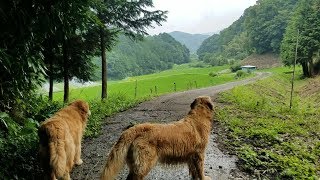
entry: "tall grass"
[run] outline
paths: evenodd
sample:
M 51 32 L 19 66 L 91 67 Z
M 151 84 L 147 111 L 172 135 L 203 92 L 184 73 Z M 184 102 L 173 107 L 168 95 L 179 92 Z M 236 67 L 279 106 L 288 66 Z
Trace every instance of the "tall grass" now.
M 318 100 L 320 96 L 320 92 L 313 92 L 309 98 L 302 97 L 300 93 L 302 88 L 311 80 L 302 80 L 297 77 L 295 81 L 295 87 L 293 109 L 289 108 L 290 93 L 291 85 L 291 74 L 287 73 L 291 69 L 283 68 L 274 69 L 275 75 L 271 77 L 246 86 L 240 86 L 219 95 L 219 102 L 226 104 L 217 110 L 217 118 L 220 125 L 225 130 L 223 134 L 227 137 L 224 142 L 227 147 L 233 152 L 237 154 L 241 161 L 240 166 L 246 170 L 260 177 L 265 177 L 273 179 L 320 179 L 320 121 L 320 108 Z

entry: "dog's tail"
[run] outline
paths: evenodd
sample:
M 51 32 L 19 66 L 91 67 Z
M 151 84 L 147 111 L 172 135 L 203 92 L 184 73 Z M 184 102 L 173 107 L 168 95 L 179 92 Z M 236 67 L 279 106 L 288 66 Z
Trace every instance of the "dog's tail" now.
M 43 147 L 47 147 L 48 151 L 49 158 L 48 159 L 48 165 L 50 169 L 51 173 L 51 178 L 54 174 L 57 179 L 58 179 L 64 176 L 65 174 L 66 162 L 67 158 L 66 157 L 65 146 L 65 142 L 63 141 L 65 138 L 65 134 L 63 130 L 55 127 L 51 125 L 47 126 L 41 126 L 38 131 L 38 133 L 40 141 L 40 148 Z M 50 134 L 52 133 L 50 132 L 56 132 L 54 133 Z
M 136 132 L 134 127 L 130 128 L 123 132 L 116 144 L 114 145 L 109 154 L 107 161 L 105 165 L 100 179 L 103 180 L 114 180 L 116 176 L 122 168 L 124 165 L 127 155 L 130 146 L 134 140 L 137 136 L 137 132 Z

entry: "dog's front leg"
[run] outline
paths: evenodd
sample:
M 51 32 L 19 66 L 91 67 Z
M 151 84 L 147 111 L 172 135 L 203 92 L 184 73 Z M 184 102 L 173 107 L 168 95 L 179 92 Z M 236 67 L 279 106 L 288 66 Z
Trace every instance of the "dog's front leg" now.
M 201 180 L 210 180 L 212 179 L 208 176 L 205 176 L 204 173 L 204 153 L 200 153 L 196 155 L 194 159 L 194 162 L 195 168 L 197 172 L 198 178 Z
M 191 179 L 193 180 L 197 180 L 198 176 L 199 176 L 196 168 L 195 163 L 196 158 L 195 156 L 191 156 L 191 157 L 188 163 L 189 173 L 191 175 Z

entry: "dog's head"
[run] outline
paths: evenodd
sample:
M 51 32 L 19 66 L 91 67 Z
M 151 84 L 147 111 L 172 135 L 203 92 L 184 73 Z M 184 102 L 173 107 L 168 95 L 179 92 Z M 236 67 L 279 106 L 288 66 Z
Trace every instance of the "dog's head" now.
M 85 115 L 87 117 L 91 115 L 91 112 L 89 108 L 89 104 L 86 102 L 82 100 L 77 100 L 69 104 L 72 106 L 76 107 L 79 111 L 80 113 Z
M 214 106 L 212 101 L 210 97 L 208 96 L 200 96 L 198 97 L 193 101 L 191 105 L 190 104 L 191 109 L 195 109 L 198 106 L 203 106 L 207 108 L 212 111 Z

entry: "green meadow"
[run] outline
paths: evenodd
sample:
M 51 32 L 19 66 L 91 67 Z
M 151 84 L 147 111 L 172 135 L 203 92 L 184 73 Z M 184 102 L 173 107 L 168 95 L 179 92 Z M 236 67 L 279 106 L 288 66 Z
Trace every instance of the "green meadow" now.
M 230 73 L 229 66 L 208 67 L 204 68 L 195 68 L 191 67 L 187 64 L 182 65 L 177 65 L 172 69 L 152 74 L 127 78 L 123 80 L 117 81 L 108 81 L 108 94 L 121 94 L 126 96 L 129 98 L 142 98 L 146 97 L 155 96 L 167 93 L 211 86 L 228 82 L 235 81 L 235 73 Z M 74 99 L 79 98 L 87 100 L 92 100 L 99 99 L 101 95 L 101 85 L 97 85 L 97 86 L 78 88 L 71 87 L 70 94 L 71 100 Z M 54 100 L 58 101 L 62 101 L 63 96 L 63 92 L 59 91 L 54 93 Z M 56 86 L 63 90 L 63 84 L 57 84 Z M 213 73 L 217 74 L 217 76 L 213 77 L 208 74 Z

